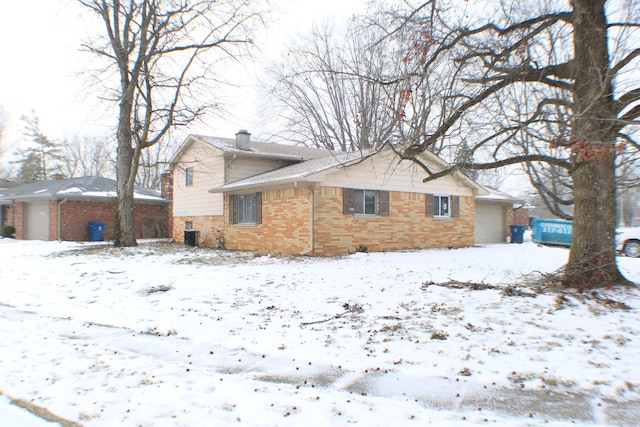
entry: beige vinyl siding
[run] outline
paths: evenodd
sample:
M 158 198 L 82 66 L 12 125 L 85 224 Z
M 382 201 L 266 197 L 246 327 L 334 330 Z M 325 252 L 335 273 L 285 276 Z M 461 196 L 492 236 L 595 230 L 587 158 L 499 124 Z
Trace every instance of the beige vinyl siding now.
M 425 193 L 441 195 L 473 196 L 473 190 L 452 176 L 448 176 L 426 183 L 421 182 L 428 175 L 412 162 L 406 161 L 398 163 L 397 157 L 393 158 L 393 153 L 377 155 L 365 160 L 361 163 L 331 172 L 322 178 L 321 186 L 382 190 L 412 193 Z M 434 164 L 427 164 L 433 172 L 438 172 L 442 168 Z
M 173 213 L 174 217 L 224 215 L 223 195 L 209 193 L 209 189 L 223 185 L 224 181 L 224 162 L 221 152 L 216 148 L 196 140 L 182 155 L 174 170 L 174 209 Z M 193 185 L 185 186 L 185 169 L 189 167 L 193 167 Z
M 241 156 L 233 158 L 233 157 L 227 159 L 227 170 L 226 183 L 234 182 L 246 178 L 277 169 L 292 164 L 289 162 L 272 159 L 252 158 Z

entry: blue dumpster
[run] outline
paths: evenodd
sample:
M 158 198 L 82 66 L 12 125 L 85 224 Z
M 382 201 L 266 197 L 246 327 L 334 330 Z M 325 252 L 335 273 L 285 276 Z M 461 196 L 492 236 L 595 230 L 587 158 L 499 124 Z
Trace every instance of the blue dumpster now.
M 523 243 L 524 239 L 524 236 L 525 226 L 521 224 L 513 224 L 515 225 L 510 225 L 511 239 L 511 243 Z
M 572 238 L 572 221 L 554 219 L 532 218 L 531 222 L 532 230 L 532 238 L 533 242 L 546 244 L 570 246 Z
M 88 228 L 90 241 L 102 241 L 103 239 L 103 235 L 105 227 L 105 223 L 101 222 L 89 222 L 88 224 Z

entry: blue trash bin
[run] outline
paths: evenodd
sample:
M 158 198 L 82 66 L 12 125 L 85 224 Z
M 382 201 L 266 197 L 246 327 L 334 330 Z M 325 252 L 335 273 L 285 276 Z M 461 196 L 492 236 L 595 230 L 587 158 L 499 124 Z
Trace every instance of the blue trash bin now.
M 525 226 L 521 224 L 513 224 L 515 225 L 510 225 L 511 239 L 511 243 L 523 243 L 524 239 L 524 236 Z
M 105 223 L 101 222 L 89 222 L 88 224 L 88 228 L 90 241 L 102 241 L 103 239 L 103 235 L 105 227 Z

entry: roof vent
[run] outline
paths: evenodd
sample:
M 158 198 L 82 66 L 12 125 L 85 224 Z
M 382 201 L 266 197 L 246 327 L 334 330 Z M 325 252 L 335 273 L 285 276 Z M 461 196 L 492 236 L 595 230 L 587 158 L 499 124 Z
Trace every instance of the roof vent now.
M 250 138 L 251 134 L 246 130 L 244 129 L 240 129 L 236 134 L 236 148 L 238 148 L 244 150 L 249 150 L 250 148 Z

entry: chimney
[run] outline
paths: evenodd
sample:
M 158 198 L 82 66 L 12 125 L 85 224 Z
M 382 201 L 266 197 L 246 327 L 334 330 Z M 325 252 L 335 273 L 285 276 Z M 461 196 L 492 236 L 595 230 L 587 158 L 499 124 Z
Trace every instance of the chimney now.
M 65 177 L 60 173 L 58 172 L 50 176 L 54 180 L 61 180 Z
M 173 200 L 173 178 L 171 172 L 167 171 L 161 175 L 161 197 L 167 200 Z
M 243 129 L 240 129 L 236 135 L 236 148 L 238 148 L 244 150 L 249 150 L 250 148 L 250 135 L 251 135 L 247 130 Z

